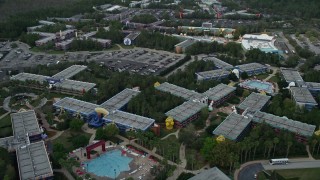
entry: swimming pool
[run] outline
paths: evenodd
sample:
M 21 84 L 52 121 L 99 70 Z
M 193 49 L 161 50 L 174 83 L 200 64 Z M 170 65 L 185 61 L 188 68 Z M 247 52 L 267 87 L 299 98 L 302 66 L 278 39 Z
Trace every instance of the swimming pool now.
M 241 87 L 252 89 L 257 89 L 259 91 L 265 91 L 266 93 L 270 93 L 271 95 L 274 91 L 273 88 L 273 84 L 268 82 L 265 82 L 257 80 L 249 80 L 245 81 L 241 83 L 240 84 Z
M 111 178 L 115 178 L 123 171 L 128 171 L 130 170 L 129 163 L 134 159 L 126 156 L 122 156 L 120 150 L 114 150 L 103 154 L 101 156 L 94 159 L 88 162 L 84 163 L 85 165 L 84 167 L 86 168 L 88 172 L 92 173 L 98 176 L 105 176 Z

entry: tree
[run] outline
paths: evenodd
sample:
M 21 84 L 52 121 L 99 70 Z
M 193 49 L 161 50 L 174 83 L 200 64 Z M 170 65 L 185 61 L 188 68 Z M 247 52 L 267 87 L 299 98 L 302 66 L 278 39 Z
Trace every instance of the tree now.
M 279 138 L 275 137 L 273 140 L 274 147 L 273 152 L 273 158 L 275 153 L 276 147 L 276 146 L 279 142 Z
M 242 72 L 240 76 L 242 77 L 240 78 L 244 80 L 247 79 L 249 77 L 247 73 L 246 72 Z
M 292 147 L 293 142 L 292 141 L 288 141 L 287 144 L 287 150 L 286 157 L 288 157 L 290 150 L 291 145 Z
M 70 139 L 69 137 L 69 142 L 70 140 L 72 144 L 75 149 L 81 147 L 83 147 L 87 145 L 89 141 L 89 138 L 87 136 L 83 135 L 71 135 Z
M 113 137 L 118 134 L 119 134 L 119 130 L 115 123 L 110 123 L 112 124 L 108 124 L 105 128 L 106 137 L 109 138 Z
M 70 128 L 75 131 L 81 131 L 81 127 L 83 126 L 84 122 L 83 120 L 79 119 L 72 119 L 70 123 Z
M 192 145 L 194 142 L 196 138 L 196 134 L 195 133 L 196 131 L 193 124 L 189 124 L 189 125 L 180 131 L 179 136 L 179 140 L 180 142 L 185 144 L 188 147 L 192 147 Z
M 250 91 L 246 90 L 244 90 L 242 96 L 244 97 L 248 97 L 250 95 Z
M 7 165 L 6 170 L 5 177 L 9 178 L 10 179 L 16 179 L 16 173 L 14 167 L 11 165 Z

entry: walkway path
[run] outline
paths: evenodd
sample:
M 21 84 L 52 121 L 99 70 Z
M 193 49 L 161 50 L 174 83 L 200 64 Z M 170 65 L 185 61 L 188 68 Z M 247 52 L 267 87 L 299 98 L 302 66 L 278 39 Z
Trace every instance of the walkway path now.
M 270 79 L 274 76 L 275 76 L 278 71 L 278 68 L 270 66 L 272 67 L 269 68 L 273 70 L 273 73 L 272 74 L 268 74 L 270 75 L 264 79 L 264 81 L 268 81 Z
M 6 113 L 0 116 L 0 119 L 2 119 L 10 113 L 11 112 L 6 112 Z
M 178 140 L 178 135 L 180 131 L 180 129 L 177 130 L 177 131 L 169 134 L 162 138 L 160 139 L 163 140 L 167 138 L 172 135 L 175 135 Z
M 81 127 L 82 131 L 87 133 L 92 134 L 89 140 L 89 144 L 90 144 L 94 141 L 96 134 L 96 129 L 89 128 L 88 124 L 86 123 Z
M 73 177 L 66 169 L 62 168 L 63 169 L 53 169 L 54 173 L 55 172 L 63 173 L 65 176 L 65 178 L 66 176 L 68 180 L 75 180 Z
M 310 152 L 310 148 L 309 145 L 306 145 L 306 150 L 308 154 L 308 156 L 310 160 L 315 160 L 312 156 Z
M 52 141 L 56 139 L 64 133 L 64 131 L 57 131 L 59 132 L 55 132 L 57 133 L 53 136 L 47 139 L 48 140 Z

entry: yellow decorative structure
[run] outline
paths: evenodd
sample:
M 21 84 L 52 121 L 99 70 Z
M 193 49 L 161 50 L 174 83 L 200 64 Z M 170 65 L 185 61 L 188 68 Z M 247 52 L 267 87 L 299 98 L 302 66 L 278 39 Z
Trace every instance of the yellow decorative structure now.
M 320 130 L 316 130 L 318 131 L 314 131 L 316 132 L 314 133 L 316 136 L 320 136 Z
M 154 87 L 157 87 L 161 85 L 159 84 L 161 83 L 157 82 L 155 84 L 154 82 Z
M 170 130 L 173 129 L 174 123 L 174 122 L 173 118 L 169 116 L 165 121 L 166 125 L 166 129 Z
M 265 91 L 261 91 L 260 94 L 265 95 L 266 95 L 266 92 Z
M 107 116 L 109 113 L 106 109 L 98 107 L 99 108 L 95 108 L 95 111 L 99 114 L 104 114 L 102 115 Z
M 223 135 L 219 135 L 216 139 L 216 140 L 218 143 L 223 142 L 225 141 L 225 137 Z

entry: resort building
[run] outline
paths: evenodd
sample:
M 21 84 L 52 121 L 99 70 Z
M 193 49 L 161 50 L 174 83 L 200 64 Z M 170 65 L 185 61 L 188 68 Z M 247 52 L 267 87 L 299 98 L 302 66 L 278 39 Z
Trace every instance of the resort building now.
M 125 46 L 126 44 L 127 46 L 135 44 L 136 37 L 137 38 L 140 34 L 142 32 L 133 32 L 129 34 L 124 38 L 123 42 Z
M 253 115 L 252 121 L 255 123 L 265 123 L 271 126 L 277 130 L 287 130 L 295 134 L 295 138 L 299 141 L 305 142 L 308 140 L 307 138 L 312 136 L 316 128 L 316 126 L 315 125 L 311 125 L 297 121 L 292 120 L 285 117 L 281 117 L 267 113 L 258 111 Z
M 308 89 L 304 87 L 290 87 L 290 89 L 291 95 L 293 99 L 298 106 L 303 107 L 310 111 L 311 110 L 318 105 L 318 104 Z
M 165 113 L 167 115 L 165 116 L 172 117 L 174 120 L 174 125 L 176 128 L 180 128 L 184 127 L 192 121 L 196 120 L 199 116 L 199 111 L 200 113 L 201 109 L 207 107 L 207 104 L 200 102 L 195 101 L 193 100 L 189 100 Z
M 33 74 L 27 73 L 20 73 L 11 77 L 11 80 L 20 81 L 19 85 L 25 87 L 37 89 L 41 90 L 47 88 L 51 89 L 50 90 L 50 91 L 55 92 L 73 95 L 80 95 L 80 96 L 87 92 L 88 92 L 96 86 L 96 84 L 92 83 L 85 82 L 73 80 L 68 79 L 87 68 L 86 66 L 78 65 L 73 65 L 66 69 L 52 76 L 52 77 Z M 28 83 L 28 81 L 33 81 L 37 83 Z
M 276 40 L 274 37 L 275 36 L 270 36 L 266 34 L 257 35 L 251 34 L 246 34 L 242 36 L 241 44 L 244 50 L 247 51 L 253 49 L 258 49 L 266 53 L 281 53 L 275 46 L 274 44 Z
M 251 122 L 251 118 L 234 113 L 231 113 L 213 132 L 213 134 L 218 136 L 221 135 L 231 140 L 238 141 L 242 139 L 246 133 L 250 130 Z
M 244 72 L 246 72 L 248 75 L 249 76 L 257 75 L 262 74 L 268 72 L 268 67 L 259 63 L 251 63 L 247 64 L 244 64 L 236 66 L 234 67 L 240 71 L 240 74 Z
M 288 83 L 293 82 L 297 83 L 300 82 L 304 82 L 304 81 L 299 72 L 296 70 L 288 68 L 280 68 L 280 71 L 284 80 Z
M 55 109 L 56 113 L 61 113 L 66 112 L 72 116 L 77 116 L 82 119 L 86 121 L 89 125 L 93 125 L 99 124 L 101 125 L 111 123 L 115 123 L 120 131 L 125 131 L 131 129 L 138 129 L 144 131 L 152 127 L 155 121 L 154 119 L 149 118 L 133 114 L 125 112 L 119 109 L 125 109 L 126 104 L 135 96 L 141 92 L 136 90 L 130 89 L 125 89 L 111 98 L 100 105 L 95 104 L 67 97 L 60 100 L 53 104 Z M 107 110 L 109 114 L 103 116 L 98 118 L 100 119 L 95 119 L 96 108 L 102 108 Z
M 214 62 L 216 68 L 220 69 L 231 70 L 234 68 L 233 65 L 232 65 L 221 60 L 215 57 L 205 57 L 201 60 L 208 61 L 213 61 L 213 64 Z
M 259 111 L 265 108 L 271 97 L 271 96 L 264 95 L 253 92 L 252 92 L 242 103 L 237 106 L 237 110 L 239 114 L 242 114 L 244 111 L 251 112 Z
M 223 69 L 217 69 L 215 70 L 207 71 L 195 73 L 197 77 L 198 82 L 199 81 L 206 80 L 216 80 L 218 81 L 223 79 L 228 78 L 228 77 L 230 73 L 231 72 Z
M 317 97 L 320 93 L 320 83 L 312 82 L 306 82 L 306 85 L 311 94 L 315 97 Z
M 235 31 L 235 29 L 229 28 L 216 28 L 208 26 L 204 25 L 206 26 L 197 27 L 187 26 L 178 26 L 178 31 L 182 33 L 202 34 L 213 35 L 217 36 L 221 35 L 221 34 L 226 36 L 230 34 L 232 36 Z
M 212 88 L 201 94 L 172 84 L 166 82 L 161 84 L 155 85 L 155 88 L 160 91 L 166 92 L 176 96 L 183 98 L 188 101 L 170 110 L 166 114 L 167 116 L 173 118 L 175 127 L 179 128 L 184 127 L 193 120 L 197 119 L 201 110 L 209 105 L 213 106 L 217 106 L 221 104 L 234 95 L 236 88 L 228 86 L 224 84 L 220 84 Z
M 236 90 L 236 87 L 232 87 L 221 83 L 221 84 L 218 85 L 212 88 L 211 88 L 202 94 L 205 95 L 207 98 L 208 96 L 208 104 L 212 104 L 213 108 L 214 107 L 218 106 L 226 101 L 234 95 Z
M 175 52 L 181 54 L 179 53 L 183 53 L 185 52 L 187 48 L 191 46 L 197 42 L 199 42 L 193 39 L 188 39 L 186 40 L 185 40 L 175 45 Z
M 214 167 L 209 169 L 208 169 L 201 172 L 202 173 L 197 174 L 189 179 L 187 180 L 232 180 L 220 170 L 216 167 Z
M 160 91 L 169 93 L 176 96 L 180 97 L 186 100 L 201 99 L 204 97 L 199 93 L 195 92 L 196 91 L 186 89 L 182 87 L 173 84 L 167 83 L 169 82 L 165 82 L 161 84 L 160 85 L 155 87 L 156 89 Z
M 19 172 L 20 180 L 39 179 L 46 179 L 50 180 L 54 178 L 53 172 L 44 141 L 42 141 L 43 137 L 42 135 L 43 129 L 39 126 L 37 118 L 35 113 L 33 110 L 29 110 L 11 114 L 11 119 L 13 132 L 13 136 L 8 137 L 0 139 L 0 146 L 10 151 L 14 151 L 16 152 L 18 168 Z

